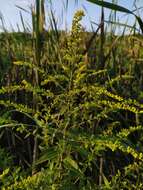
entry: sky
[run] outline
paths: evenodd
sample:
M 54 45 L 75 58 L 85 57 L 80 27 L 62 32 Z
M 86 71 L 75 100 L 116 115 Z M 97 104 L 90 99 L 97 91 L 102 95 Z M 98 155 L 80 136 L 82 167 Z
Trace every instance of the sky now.
M 74 12 L 78 9 L 84 9 L 85 13 L 86 16 L 84 18 L 82 23 L 84 27 L 88 30 L 91 30 L 91 21 L 93 27 L 97 25 L 93 24 L 94 23 L 99 23 L 100 21 L 101 8 L 98 6 L 88 2 L 85 0 L 78 0 L 78 5 L 75 5 L 75 0 L 69 0 L 69 3 L 67 13 L 64 8 L 65 2 L 67 0 L 52 0 L 52 9 L 54 12 L 58 23 L 58 27 L 61 29 L 70 28 L 71 26 L 73 16 Z M 16 31 L 19 26 L 20 30 L 22 30 L 22 26 L 20 16 L 20 10 L 22 14 L 24 19 L 24 20 L 28 27 L 32 26 L 31 25 L 31 15 L 28 13 L 23 11 L 16 6 L 18 6 L 23 7 L 21 8 L 28 10 L 30 13 L 30 8 L 31 4 L 34 4 L 34 0 L 0 0 L 0 16 L 2 15 L 4 19 L 5 25 L 5 26 L 8 30 L 12 30 L 12 29 Z M 128 22 L 131 26 L 134 22 L 134 17 L 120 13 L 118 13 L 118 18 L 120 18 L 120 21 L 124 23 Z M 133 4 L 133 0 L 118 0 L 118 4 L 122 5 L 123 6 L 132 10 L 134 9 Z M 105 10 L 106 15 L 106 19 L 107 21 L 110 13 L 109 9 Z M 143 0 L 136 0 L 138 6 L 141 6 L 141 1 L 143 7 Z M 47 2 L 46 5 L 47 10 L 48 10 L 50 6 Z M 2 30 L 2 25 L 0 20 L 0 30 Z M 105 0 L 111 2 L 113 2 L 110 0 Z M 48 15 L 48 11 L 46 11 L 47 15 Z M 48 22 L 48 17 L 47 18 L 47 24 Z M 48 2 L 48 0 L 44 1 Z

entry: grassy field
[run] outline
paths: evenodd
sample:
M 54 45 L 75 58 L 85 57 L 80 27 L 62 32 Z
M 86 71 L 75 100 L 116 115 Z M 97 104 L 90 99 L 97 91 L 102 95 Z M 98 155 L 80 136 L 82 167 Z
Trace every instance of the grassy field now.
M 92 32 L 86 31 L 81 24 L 81 22 L 85 14 L 83 10 L 78 10 L 73 17 L 72 26 L 71 31 L 61 31 L 57 29 L 56 19 L 51 11 L 50 24 L 49 30 L 45 30 L 45 17 L 44 0 L 36 0 L 35 9 L 31 9 L 31 14 L 33 26 L 32 32 L 28 32 L 23 21 L 24 32 L 9 32 L 5 29 L 0 35 L 0 157 L 0 189 L 5 190 L 143 190 L 143 184 L 143 97 L 143 36 L 142 38 L 143 24 L 141 18 L 129 10 L 103 1 L 90 0 L 89 1 L 101 6 L 101 21 L 98 25 L 97 30 Z M 117 11 L 119 11 L 133 15 L 138 23 L 139 29 L 134 26 L 122 25 L 123 31 L 121 35 L 115 33 L 116 28 L 119 24 L 113 18 Z M 112 16 L 109 24 L 104 22 L 104 11 L 103 7 L 109 7 L 112 11 Z M 125 33 L 130 27 L 130 33 Z

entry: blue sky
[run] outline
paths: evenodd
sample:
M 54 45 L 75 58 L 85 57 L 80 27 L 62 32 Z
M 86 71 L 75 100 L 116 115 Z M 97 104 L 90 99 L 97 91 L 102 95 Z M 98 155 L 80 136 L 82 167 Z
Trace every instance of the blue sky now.
M 64 8 L 65 0 L 54 0 L 52 1 L 53 3 L 52 10 L 54 10 L 58 23 L 59 28 L 65 28 L 65 27 L 69 28 L 71 25 L 73 14 L 74 13 L 76 9 L 86 8 L 86 15 L 84 19 L 83 20 L 83 25 L 84 25 L 86 29 L 91 29 L 90 21 L 95 21 L 93 22 L 99 23 L 101 8 L 96 5 L 94 5 L 90 3 L 85 0 L 79 0 L 79 1 L 78 5 L 75 5 L 74 0 L 69 0 L 69 4 L 67 13 L 65 13 Z M 0 0 L 0 11 L 4 17 L 6 28 L 10 29 L 13 27 L 16 31 L 17 29 L 17 25 L 19 25 L 21 29 L 21 23 L 21 22 L 19 14 L 20 10 L 15 6 L 17 5 L 27 10 L 30 10 L 30 5 L 34 3 L 34 0 Z M 118 0 L 118 3 L 123 6 L 132 10 L 133 9 L 133 1 L 135 0 Z M 123 14 L 119 13 L 118 16 L 122 22 L 124 22 L 125 23 L 128 19 L 128 23 L 131 24 L 134 22 L 134 18 L 130 15 L 131 16 L 125 16 L 125 14 Z M 30 14 L 26 13 L 22 10 L 23 17 L 26 23 L 30 25 L 31 25 L 31 19 Z M 110 9 L 106 10 L 106 20 L 108 20 L 109 13 L 111 12 L 108 10 Z M 140 5 L 141 0 L 136 0 L 138 1 L 137 5 Z M 49 6 L 48 2 L 47 4 L 47 8 Z M 1 24 L 0 22 L 0 26 L 1 28 Z M 107 1 L 111 2 L 110 0 Z

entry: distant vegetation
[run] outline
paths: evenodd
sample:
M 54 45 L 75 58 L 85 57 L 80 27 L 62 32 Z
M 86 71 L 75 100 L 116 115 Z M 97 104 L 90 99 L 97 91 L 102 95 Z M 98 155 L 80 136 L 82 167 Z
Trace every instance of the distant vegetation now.
M 70 32 L 58 30 L 56 20 L 53 13 L 51 19 L 51 25 L 48 31 L 44 29 L 45 20 L 44 1 L 36 0 L 36 8 L 31 10 L 31 14 L 33 22 L 33 30 L 31 33 L 27 32 L 10 33 L 6 31 L 0 34 L 0 186 L 2 190 L 101 190 L 143 190 L 143 184 L 143 98 L 143 42 L 142 35 L 136 30 L 135 26 L 131 27 L 131 33 L 127 35 L 126 32 L 127 25 L 124 25 L 123 32 L 120 36 L 114 33 L 116 25 L 112 24 L 113 19 L 110 24 L 111 32 L 106 31 L 104 19 L 104 9 L 101 10 L 101 22 L 98 26 L 96 31 L 90 32 L 86 31 L 80 23 L 85 13 L 81 10 L 77 11 L 73 17 L 72 28 Z M 99 5 L 108 7 L 116 11 L 122 11 L 130 13 L 122 8 L 100 1 Z M 135 16 L 142 32 L 142 18 Z M 111 12 L 113 17 L 116 12 Z M 98 4 L 98 1 L 92 1 Z

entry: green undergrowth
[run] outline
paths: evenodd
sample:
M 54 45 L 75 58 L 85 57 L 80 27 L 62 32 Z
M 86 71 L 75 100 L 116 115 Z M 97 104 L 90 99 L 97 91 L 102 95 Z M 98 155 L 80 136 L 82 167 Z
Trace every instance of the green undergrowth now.
M 56 26 L 54 16 L 52 19 L 52 28 L 47 35 L 44 42 L 40 40 L 44 38 L 44 31 L 42 23 L 44 23 L 44 13 L 39 11 L 37 6 L 37 16 L 33 10 L 32 14 L 34 21 L 33 34 L 25 36 L 28 40 L 23 42 L 13 36 L 17 43 L 6 38 L 9 47 L 2 52 L 4 56 L 9 51 L 13 53 L 8 59 L 10 64 L 5 75 L 2 76 L 0 94 L 0 141 L 2 146 L 0 150 L 2 157 L 0 160 L 0 185 L 2 190 L 88 190 L 109 189 L 113 190 L 126 189 L 143 189 L 143 152 L 142 148 L 143 140 L 143 122 L 142 117 L 143 111 L 141 83 L 142 85 L 141 66 L 137 60 L 142 59 L 142 54 L 138 48 L 141 40 L 135 36 L 129 36 L 122 40 L 122 37 L 111 36 L 111 40 L 115 40 L 113 45 L 108 39 L 102 51 L 107 55 L 104 68 L 100 68 L 101 55 L 100 40 L 100 36 L 97 36 L 95 58 L 93 63 L 92 51 L 86 51 L 86 38 L 88 34 L 84 30 L 80 22 L 84 16 L 84 12 L 80 10 L 76 12 L 74 16 L 70 33 L 58 33 L 55 27 Z M 125 49 L 124 43 L 128 43 L 131 48 Z M 38 6 L 43 10 L 42 4 Z M 3 58 L 5 63 L 7 58 Z M 123 53 L 127 55 L 123 57 Z

